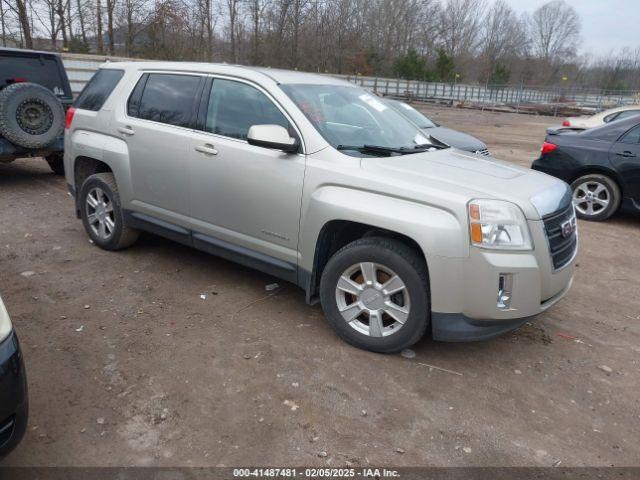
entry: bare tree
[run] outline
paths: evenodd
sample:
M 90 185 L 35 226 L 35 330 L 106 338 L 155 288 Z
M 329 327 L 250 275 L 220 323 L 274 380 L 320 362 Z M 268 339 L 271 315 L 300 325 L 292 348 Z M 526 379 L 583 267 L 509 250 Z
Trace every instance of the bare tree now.
M 440 39 L 445 50 L 449 55 L 455 59 L 468 56 L 475 53 L 478 44 L 484 12 L 486 7 L 484 0 L 448 0 L 441 11 L 440 18 Z
M 114 25 L 114 14 L 117 0 L 106 0 L 107 20 L 107 31 L 109 39 L 109 43 L 108 43 L 110 55 L 115 55 L 115 48 Z
M 563 58 L 568 59 L 575 55 L 580 36 L 580 20 L 574 8 L 562 0 L 554 0 L 543 5 L 534 12 L 530 19 L 531 39 L 533 48 L 536 55 L 545 62 L 551 63 Z
M 9 1 L 5 0 L 5 4 L 16 14 L 20 25 L 20 32 L 24 41 L 25 47 L 29 49 L 33 48 L 32 30 L 29 15 L 30 10 L 27 4 L 27 0 L 15 0 L 15 5 Z
M 482 75 L 486 77 L 492 74 L 500 63 L 506 64 L 509 58 L 516 58 L 522 55 L 527 46 L 526 27 L 504 0 L 497 0 L 489 9 L 484 20 L 484 25 L 482 34 L 481 51 L 486 63 L 485 70 Z
M 97 50 L 98 54 L 103 54 L 104 52 L 103 29 L 102 8 L 101 4 L 102 0 L 96 0 L 96 28 Z

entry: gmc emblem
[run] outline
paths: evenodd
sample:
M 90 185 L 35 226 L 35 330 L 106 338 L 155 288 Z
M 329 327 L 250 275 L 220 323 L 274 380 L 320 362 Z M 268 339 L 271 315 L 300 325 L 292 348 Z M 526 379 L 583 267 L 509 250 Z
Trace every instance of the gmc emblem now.
M 575 229 L 575 218 L 573 218 L 561 224 L 561 233 L 563 238 L 566 238 L 570 236 L 574 233 Z

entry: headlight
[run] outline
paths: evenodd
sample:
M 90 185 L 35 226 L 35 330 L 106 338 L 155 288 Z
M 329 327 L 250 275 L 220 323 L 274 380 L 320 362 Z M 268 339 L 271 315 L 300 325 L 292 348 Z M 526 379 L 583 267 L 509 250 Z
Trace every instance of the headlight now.
M 0 342 L 6 339 L 10 333 L 12 329 L 11 321 L 2 301 L 0 297 Z
M 526 219 L 518 206 L 509 202 L 498 200 L 491 200 L 478 199 L 470 201 L 468 207 L 471 241 L 472 245 L 484 248 L 518 250 L 528 250 L 532 249 L 531 239 Z

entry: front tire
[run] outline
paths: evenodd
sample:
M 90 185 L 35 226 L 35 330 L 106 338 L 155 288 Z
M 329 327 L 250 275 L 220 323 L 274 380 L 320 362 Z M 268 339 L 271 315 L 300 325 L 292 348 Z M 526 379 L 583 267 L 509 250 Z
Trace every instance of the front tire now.
M 586 220 L 595 221 L 602 221 L 607 219 L 613 215 L 619 208 L 621 201 L 621 194 L 620 189 L 616 182 L 607 176 L 598 174 L 589 174 L 579 178 L 572 183 L 571 187 L 573 194 L 573 201 L 576 211 L 578 217 Z
M 79 203 L 82 221 L 86 231 L 94 244 L 106 250 L 117 250 L 125 248 L 136 242 L 140 232 L 125 225 L 117 186 L 113 173 L 99 173 L 90 176 L 85 180 L 80 190 Z
M 427 268 L 422 257 L 414 250 L 399 241 L 380 237 L 367 237 L 348 244 L 330 258 L 323 272 L 320 285 L 320 299 L 326 318 L 341 338 L 353 346 L 378 353 L 393 353 L 409 347 L 422 338 L 430 323 L 430 306 Z

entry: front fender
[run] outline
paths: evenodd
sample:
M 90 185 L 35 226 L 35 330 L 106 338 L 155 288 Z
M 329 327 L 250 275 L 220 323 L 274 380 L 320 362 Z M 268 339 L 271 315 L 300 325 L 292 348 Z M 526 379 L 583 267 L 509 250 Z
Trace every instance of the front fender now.
M 321 230 L 328 222 L 336 220 L 350 221 L 392 231 L 406 236 L 414 240 L 420 247 L 427 261 L 432 257 L 462 258 L 469 256 L 469 243 L 466 225 L 461 223 L 453 212 L 431 205 L 423 204 L 373 192 L 336 186 L 325 186 L 316 190 L 311 196 L 302 215 L 300 243 L 301 267 L 310 272 L 313 268 L 315 249 Z

